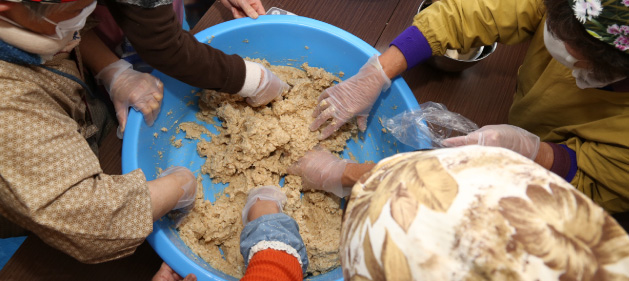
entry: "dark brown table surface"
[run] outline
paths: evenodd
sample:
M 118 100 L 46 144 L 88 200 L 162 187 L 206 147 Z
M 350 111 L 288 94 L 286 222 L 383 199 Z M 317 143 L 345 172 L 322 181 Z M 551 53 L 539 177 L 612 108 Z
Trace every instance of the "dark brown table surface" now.
M 420 104 L 429 101 L 444 103 L 449 110 L 462 114 L 480 125 L 506 123 L 508 110 L 515 92 L 515 78 L 528 44 L 509 46 L 499 44 L 495 52 L 474 66 L 459 73 L 449 73 L 438 70 L 428 65 L 420 65 L 406 72 L 402 76 L 412 90 Z M 384 52 L 395 37 L 410 25 L 417 12 L 422 0 L 332 1 L 261 0 L 265 8 L 277 7 L 302 16 L 324 21 L 352 33 L 374 47 L 380 52 Z M 215 3 L 201 19 L 192 31 L 197 32 L 219 23 L 232 19 L 231 13 L 222 7 L 222 4 Z
M 427 65 L 420 65 L 402 75 L 412 90 L 419 103 L 430 101 L 443 103 L 452 111 L 462 114 L 480 125 L 506 123 L 508 111 L 515 88 L 515 76 L 526 49 L 526 45 L 509 46 L 499 45 L 496 51 L 487 58 L 474 66 L 460 73 L 448 73 L 437 70 Z M 0 272 L 0 280 L 150 280 L 159 267 L 161 260 L 146 242 L 133 255 L 120 260 L 94 265 L 81 264 L 72 258 L 46 245 L 38 238 L 31 234 Z M 417 0 L 324 0 L 308 1 L 286 0 L 261 0 L 266 8 L 277 7 L 294 13 L 301 16 L 312 18 L 332 24 L 357 36 L 373 46 L 382 53 L 397 35 L 410 25 L 421 1 Z M 105 172 L 112 174 L 121 174 L 120 161 L 121 143 L 112 131 L 101 148 L 101 164 Z M 215 24 L 232 19 L 232 14 L 216 1 L 191 32 L 195 33 Z

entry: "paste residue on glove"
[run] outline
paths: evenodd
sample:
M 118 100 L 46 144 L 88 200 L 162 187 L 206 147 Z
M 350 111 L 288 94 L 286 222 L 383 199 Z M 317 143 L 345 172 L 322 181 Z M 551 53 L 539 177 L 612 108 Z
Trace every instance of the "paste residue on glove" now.
M 358 130 L 355 122 L 348 122 L 329 138 L 320 142 L 318 138 L 320 131 L 310 131 L 309 126 L 314 120 L 312 114 L 321 92 L 341 80 L 337 77 L 320 68 L 310 67 L 305 62 L 300 69 L 287 66 L 272 66 L 266 61 L 254 60 L 262 64 L 291 86 L 291 90 L 284 94 L 283 100 L 273 102 L 268 106 L 251 108 L 241 96 L 204 90 L 199 102 L 200 111 L 197 118 L 210 124 L 214 123 L 213 118 L 218 117 L 222 122 L 218 135 L 211 135 L 211 141 L 200 141 L 196 149 L 201 157 L 207 158 L 201 172 L 210 175 L 214 182 L 230 183 L 223 194 L 218 197 L 213 205 L 198 192 L 194 208 L 179 228 L 181 239 L 198 255 L 215 268 L 240 279 L 244 272 L 244 262 L 239 250 L 239 237 L 243 226 L 241 215 L 249 190 L 261 185 L 278 185 L 281 177 L 287 174 L 287 169 L 307 152 L 319 144 L 329 150 L 339 152 L 343 150 L 348 139 L 357 135 Z M 342 211 L 339 207 L 340 199 L 334 195 L 316 191 L 305 191 L 301 199 L 301 177 L 287 175 L 283 188 L 288 200 L 282 211 L 297 220 L 310 262 L 308 272 L 315 275 L 324 273 L 340 265 L 338 252 Z M 219 252 L 219 246 L 224 255 Z

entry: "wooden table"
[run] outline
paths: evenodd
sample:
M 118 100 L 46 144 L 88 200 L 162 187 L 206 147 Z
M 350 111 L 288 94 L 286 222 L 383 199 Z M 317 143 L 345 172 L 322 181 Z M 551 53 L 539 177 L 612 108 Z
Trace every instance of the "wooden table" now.
M 472 67 L 460 73 L 451 73 L 440 71 L 428 65 L 420 65 L 406 72 L 402 76 L 408 84 L 420 104 L 429 101 L 444 103 L 449 110 L 462 114 L 479 125 L 507 123 L 507 115 L 515 89 L 515 79 L 517 70 L 523 59 L 528 44 L 509 46 L 499 44 L 495 52 L 485 59 Z M 410 25 L 420 6 L 421 0 L 338 1 L 334 0 L 301 1 L 291 0 L 261 0 L 266 9 L 277 7 L 299 15 L 323 21 L 350 32 L 382 52 L 386 50 L 393 39 Z M 215 3 L 191 31 L 198 32 L 206 28 L 231 19 L 232 15 L 220 3 Z
M 487 124 L 506 123 L 508 110 L 515 90 L 515 76 L 524 54 L 526 45 L 510 46 L 499 45 L 495 53 L 480 63 L 460 73 L 444 73 L 424 64 L 402 74 L 420 103 L 431 101 L 443 103 L 452 111 L 463 114 L 481 126 Z M 0 280 L 150 280 L 159 267 L 161 260 L 146 242 L 131 256 L 120 260 L 94 265 L 81 264 L 72 258 L 48 246 L 35 236 L 29 236 L 0 273 Z M 417 0 L 379 0 L 375 1 L 349 0 L 342 1 L 336 0 L 299 1 L 295 0 L 261 0 L 266 8 L 277 7 L 294 13 L 298 15 L 312 18 L 329 23 L 352 33 L 382 52 L 397 35 L 410 25 L 421 1 Z M 101 163 L 105 172 L 111 174 L 121 174 L 120 161 L 121 143 L 112 132 L 101 148 Z M 217 1 L 208 11 L 193 29 L 195 33 L 215 24 L 232 19 L 231 13 Z

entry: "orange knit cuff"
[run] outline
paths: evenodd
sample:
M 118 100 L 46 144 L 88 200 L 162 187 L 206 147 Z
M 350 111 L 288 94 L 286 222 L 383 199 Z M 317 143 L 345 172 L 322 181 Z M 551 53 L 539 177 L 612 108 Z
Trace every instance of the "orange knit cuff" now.
M 286 280 L 291 280 L 298 281 L 303 280 L 303 275 L 301 266 L 297 258 L 283 251 L 271 249 L 265 249 L 254 254 L 249 263 L 244 276 L 241 280 L 251 281 L 256 280 L 267 280 L 271 281 Z

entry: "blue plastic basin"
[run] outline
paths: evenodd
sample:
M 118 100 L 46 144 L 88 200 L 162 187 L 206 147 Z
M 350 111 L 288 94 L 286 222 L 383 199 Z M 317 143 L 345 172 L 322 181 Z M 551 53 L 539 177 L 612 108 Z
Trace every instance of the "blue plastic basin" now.
M 305 61 L 311 66 L 322 67 L 332 73 L 345 72 L 344 79 L 356 74 L 360 67 L 373 55 L 379 53 L 373 47 L 352 34 L 326 23 L 304 17 L 294 16 L 268 15 L 256 19 L 244 18 L 221 23 L 196 34 L 196 39 L 222 50 L 228 54 L 238 54 L 243 57 L 263 58 L 275 65 L 289 65 L 298 67 Z M 177 124 L 188 121 L 202 122 L 196 119 L 195 114 L 198 110 L 196 103 L 198 97 L 194 95 L 199 90 L 156 71 L 152 73 L 164 82 L 164 98 L 160 114 L 152 127 L 147 127 L 140 112 L 131 109 L 124 137 L 122 153 L 122 171 L 127 173 L 139 168 L 143 170 L 148 180 L 154 180 L 159 168 L 164 169 L 175 165 L 186 166 L 198 175 L 205 159 L 198 156 L 196 149 L 196 141 L 184 139 L 184 132 L 176 133 Z M 342 157 L 350 158 L 350 153 L 359 162 L 379 160 L 399 152 L 413 151 L 411 147 L 402 144 L 391 135 L 383 132 L 378 117 L 391 117 L 409 109 L 418 109 L 419 105 L 409 87 L 402 78 L 396 78 L 388 91 L 384 92 L 374 106 L 369 119 L 367 131 L 359 136 L 358 141 L 350 140 Z M 213 268 L 190 250 L 180 238 L 170 219 L 165 217 L 154 223 L 154 230 L 147 240 L 163 260 L 182 276 L 193 273 L 201 280 L 237 280 Z M 206 199 L 215 202 L 213 194 L 219 193 L 226 185 L 212 183 L 208 176 L 204 175 L 204 188 Z M 315 277 L 308 277 L 309 280 L 342 280 L 341 268 Z M 175 148 L 171 143 L 172 136 L 184 140 L 182 148 Z M 207 125 L 210 132 L 218 133 L 213 126 Z

